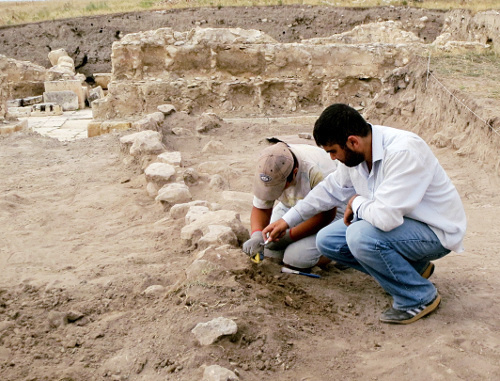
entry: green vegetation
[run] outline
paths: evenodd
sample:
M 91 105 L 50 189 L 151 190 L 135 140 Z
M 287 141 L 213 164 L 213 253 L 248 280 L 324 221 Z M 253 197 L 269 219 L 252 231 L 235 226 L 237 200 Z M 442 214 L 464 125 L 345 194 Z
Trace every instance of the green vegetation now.
M 96 3 L 92 2 L 91 2 L 85 6 L 85 11 L 91 13 L 96 12 L 101 10 L 105 10 L 109 9 L 109 7 L 106 1 L 101 1 Z
M 490 9 L 500 9 L 500 0 L 436 0 L 432 1 L 424 0 L 287 0 L 217 0 L 217 3 L 212 0 L 104 0 L 100 1 L 84 0 L 46 0 L 48 1 L 0 2 L 0 25 L 10 25 L 37 21 L 76 17 L 110 13 L 138 11 L 146 9 L 154 9 L 161 10 L 178 8 L 201 7 L 256 6 L 272 6 L 298 4 L 307 5 L 363 7 L 388 6 L 407 6 L 430 9 L 447 9 L 461 8 L 479 11 Z

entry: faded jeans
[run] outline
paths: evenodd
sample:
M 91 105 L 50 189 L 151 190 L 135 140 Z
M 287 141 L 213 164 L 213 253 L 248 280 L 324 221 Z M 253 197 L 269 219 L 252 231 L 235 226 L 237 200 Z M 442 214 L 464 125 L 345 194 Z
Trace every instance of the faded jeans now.
M 305 269 L 315 266 L 319 260 L 321 255 L 316 246 L 316 233 L 292 243 L 283 250 L 278 251 L 274 250 L 264 249 L 264 255 L 267 257 L 282 259 L 285 264 L 298 268 Z M 280 202 L 274 208 L 272 213 L 270 223 L 274 222 L 280 219 L 288 210 L 290 209 Z
M 393 297 L 393 308 L 400 310 L 408 310 L 428 303 L 433 300 L 437 293 L 435 286 L 428 280 L 420 275 L 429 264 L 429 261 L 439 259 L 451 251 L 443 247 L 434 232 L 424 223 L 404 217 L 404 224 L 388 232 L 383 231 L 362 220 L 356 221 L 347 227 L 342 220 L 336 221 L 319 231 L 317 235 L 317 246 L 319 251 L 329 259 L 348 266 L 373 276 L 383 289 Z

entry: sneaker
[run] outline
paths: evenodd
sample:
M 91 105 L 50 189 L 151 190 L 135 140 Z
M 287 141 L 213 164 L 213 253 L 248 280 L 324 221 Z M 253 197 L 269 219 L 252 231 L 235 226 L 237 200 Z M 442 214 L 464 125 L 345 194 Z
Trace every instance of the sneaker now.
M 429 264 L 424 270 L 421 274 L 422 277 L 428 280 L 433 273 L 434 272 L 435 266 L 432 262 L 429 262 Z
M 439 305 L 441 301 L 441 297 L 438 293 L 435 298 L 429 303 L 416 308 L 404 311 L 391 308 L 385 311 L 380 317 L 380 321 L 385 323 L 402 324 L 408 324 L 412 323 L 436 310 Z

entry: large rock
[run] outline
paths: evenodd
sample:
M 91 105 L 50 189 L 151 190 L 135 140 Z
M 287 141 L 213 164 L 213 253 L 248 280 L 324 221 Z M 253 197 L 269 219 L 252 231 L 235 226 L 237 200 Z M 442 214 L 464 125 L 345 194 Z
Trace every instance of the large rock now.
M 165 152 L 158 155 L 158 160 L 161 162 L 169 164 L 177 167 L 181 167 L 182 165 L 182 156 L 181 152 L 177 151 L 173 151 L 175 152 Z
M 198 244 L 198 249 L 204 249 L 210 246 L 214 246 L 216 247 L 224 245 L 238 246 L 238 240 L 235 234 L 230 227 L 221 225 L 208 225 L 208 231 L 199 239 Z
M 131 129 L 131 122 L 125 121 L 121 121 L 114 120 L 110 121 L 94 121 L 90 122 L 87 126 L 88 137 L 93 137 L 101 135 L 110 133 L 114 131 L 123 131 Z
M 48 55 L 49 60 L 52 66 L 54 66 L 58 65 L 59 59 L 62 57 L 69 57 L 68 54 L 64 48 L 59 48 L 61 49 L 56 49 L 49 52 Z
M 188 188 L 185 184 L 173 183 L 164 185 L 158 192 L 156 199 L 158 201 L 168 209 L 170 209 L 173 205 L 185 203 L 192 200 L 192 196 Z
M 220 128 L 223 122 L 222 118 L 213 113 L 203 113 L 200 117 L 198 121 L 198 124 L 196 128 L 197 132 L 201 133 L 205 133 L 217 128 Z
M 210 345 L 223 336 L 235 334 L 238 330 L 237 325 L 233 320 L 222 317 L 217 318 L 205 323 L 198 323 L 195 328 L 193 328 L 191 332 L 193 333 L 201 345 Z
M 133 123 L 133 127 L 137 130 L 146 130 L 161 131 L 161 127 L 164 120 L 164 114 L 161 112 L 156 112 L 147 115 L 141 119 Z
M 161 137 L 161 133 L 154 131 L 147 130 L 124 136 L 120 138 L 120 142 L 122 146 L 122 149 L 129 151 L 130 155 L 134 156 L 138 156 L 144 154 L 159 154 L 166 151 L 166 147 L 162 144 Z
M 248 231 L 241 222 L 239 214 L 233 211 L 225 210 L 217 210 L 219 211 L 214 211 L 200 215 L 198 219 L 183 227 L 181 231 L 181 237 L 188 245 L 196 243 L 199 241 L 201 237 L 210 232 L 209 226 L 214 225 L 221 225 L 230 227 L 237 238 L 239 243 L 241 243 L 249 239 L 249 235 Z
M 145 170 L 145 175 L 147 181 L 155 183 L 159 187 L 161 187 L 167 183 L 174 179 L 176 173 L 175 168 L 171 165 L 163 163 L 151 163 Z
M 219 210 L 220 208 L 219 204 L 209 202 L 204 200 L 197 200 L 189 202 L 174 205 L 170 210 L 170 217 L 174 219 L 178 219 L 185 218 L 190 209 L 194 206 L 199 206 L 208 208 L 210 211 Z M 190 217 L 190 223 L 192 218 Z
M 202 381 L 238 381 L 239 379 L 237 375 L 229 369 L 222 367 L 218 365 L 212 365 L 206 367 L 204 371 Z

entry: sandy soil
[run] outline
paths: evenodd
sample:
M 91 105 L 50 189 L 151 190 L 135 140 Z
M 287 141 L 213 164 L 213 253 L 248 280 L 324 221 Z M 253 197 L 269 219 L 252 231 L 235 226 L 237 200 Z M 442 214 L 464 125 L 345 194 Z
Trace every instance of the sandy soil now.
M 432 277 L 444 300 L 436 313 L 409 326 L 391 326 L 378 322 L 379 314 L 391 304 L 391 298 L 369 277 L 353 270 L 315 269 L 322 279 L 280 274 L 280 265 L 267 261 L 259 265 L 252 264 L 238 248 L 224 247 L 207 252 L 215 268 L 190 279 L 188 272 L 199 251 L 182 243 L 178 237 L 182 226 L 146 193 L 143 171 L 120 151 L 118 134 L 64 143 L 29 132 L 0 137 L 0 326 L 0 380 L 201 380 L 204 366 L 216 364 L 235 371 L 242 380 L 499 380 L 500 376 L 500 306 L 495 300 L 500 284 L 496 249 L 500 246 L 498 179 L 481 165 L 447 148 L 433 148 L 463 197 L 469 222 L 465 254 L 451 254 L 436 262 L 436 271 Z M 183 151 L 184 167 L 178 172 L 204 164 L 224 179 L 226 186 L 211 189 L 205 180 L 190 188 L 195 198 L 221 203 L 226 208 L 239 211 L 247 228 L 250 205 L 244 202 L 227 204 L 222 201 L 222 189 L 250 193 L 254 157 L 264 146 L 264 136 L 309 132 L 313 126 L 305 122 L 295 124 L 232 122 L 206 134 L 189 137 L 167 137 L 169 149 Z M 200 346 L 190 330 L 197 324 L 221 316 L 235 320 L 239 331 L 209 346 Z M 225 149 L 208 153 L 201 152 L 209 141 L 223 142 Z M 162 285 L 165 291 L 154 294 L 143 293 L 151 285 Z M 194 128 L 191 120 L 177 119 L 177 127 Z
M 438 312 L 410 326 L 390 326 L 378 323 L 378 315 L 392 301 L 371 278 L 351 270 L 315 271 L 323 277 L 319 280 L 280 274 L 279 264 L 268 262 L 254 266 L 239 249 L 221 249 L 212 254 L 219 268 L 195 281 L 186 278 L 186 271 L 198 254 L 181 244 L 178 237 L 181 226 L 147 195 L 141 169 L 133 165 L 125 165 L 116 135 L 63 143 L 34 134 L 18 134 L 0 139 L 0 224 L 2 231 L 0 238 L 0 373 L 2 380 L 86 380 L 90 379 L 173 380 L 201 379 L 202 365 L 217 364 L 237 371 L 244 380 L 408 379 L 429 380 L 493 380 L 499 378 L 499 307 L 494 298 L 500 284 L 495 250 L 500 243 L 498 182 L 477 164 L 458 158 L 449 149 L 436 149 L 436 153 L 463 196 L 469 220 L 465 254 L 452 254 L 437 262 L 433 278 L 444 299 Z M 262 137 L 283 132 L 283 125 L 227 124 L 223 129 L 195 138 L 169 138 L 171 149 L 182 149 L 186 167 L 195 167 L 210 160 L 234 191 L 249 192 L 251 182 L 252 158 L 263 146 Z M 221 316 L 236 320 L 239 332 L 208 347 L 199 346 L 190 331 L 197 324 Z M 197 198 L 221 203 L 221 189 L 209 189 L 205 183 L 191 188 Z M 206 155 L 200 150 L 213 139 L 225 143 L 228 151 Z M 158 295 L 145 295 L 143 290 L 152 285 L 163 285 L 166 291 Z M 249 205 L 223 205 L 240 211 L 247 226 Z M 286 133 L 304 131 L 305 126 L 287 126 Z M 235 130 L 240 135 L 234 145 Z

